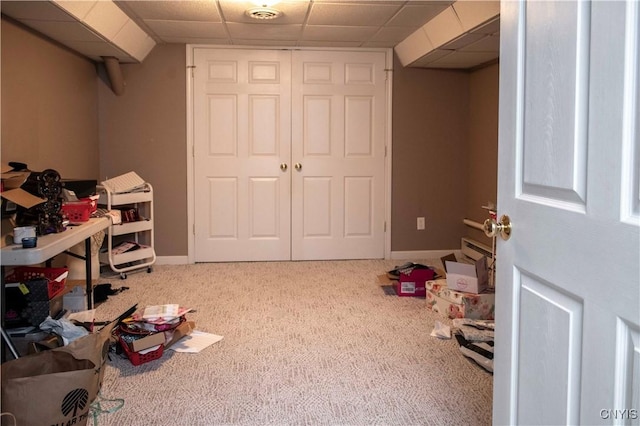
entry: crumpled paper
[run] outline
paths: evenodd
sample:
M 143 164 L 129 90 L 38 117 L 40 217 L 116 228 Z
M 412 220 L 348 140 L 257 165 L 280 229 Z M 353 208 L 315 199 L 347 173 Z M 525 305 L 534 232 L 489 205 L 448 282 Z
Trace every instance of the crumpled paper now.
M 433 337 L 436 337 L 442 339 L 451 339 L 451 330 L 450 326 L 444 324 L 439 321 L 435 321 L 434 329 L 432 331 L 430 335 Z
M 76 325 L 64 317 L 56 321 L 49 316 L 38 326 L 42 331 L 53 332 L 61 337 L 65 346 L 79 338 L 89 334 L 89 332 L 84 328 Z

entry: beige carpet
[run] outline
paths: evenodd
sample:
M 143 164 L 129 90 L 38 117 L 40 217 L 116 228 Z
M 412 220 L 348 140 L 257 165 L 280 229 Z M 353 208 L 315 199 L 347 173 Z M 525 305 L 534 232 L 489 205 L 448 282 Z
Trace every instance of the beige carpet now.
M 168 349 L 161 359 L 137 366 L 125 359 L 112 356 L 107 368 L 101 394 L 103 398 L 123 398 L 126 404 L 118 411 L 97 417 L 100 425 L 491 425 L 492 376 L 462 356 L 455 340 L 440 340 L 430 336 L 435 320 L 449 321 L 427 310 L 425 299 L 387 296 L 375 277 L 405 261 L 273 262 L 156 266 L 152 273 L 130 273 L 127 279 L 109 278 L 113 288 L 127 285 L 130 289 L 114 296 L 97 308 L 97 320 L 113 319 L 136 302 L 141 307 L 157 304 L 175 303 L 198 310 L 186 316 L 200 330 L 224 336 L 223 340 L 197 354 L 176 353 Z

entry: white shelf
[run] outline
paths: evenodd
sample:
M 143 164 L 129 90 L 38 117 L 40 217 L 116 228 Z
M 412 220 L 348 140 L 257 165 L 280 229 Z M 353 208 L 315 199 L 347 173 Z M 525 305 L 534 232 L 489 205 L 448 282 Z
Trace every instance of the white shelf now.
M 115 265 L 120 265 L 134 262 L 142 260 L 147 260 L 154 259 L 155 257 L 154 249 L 151 247 L 144 247 L 132 251 L 119 254 L 107 253 L 101 253 L 101 261 L 104 260 L 104 263 L 109 263 L 109 259 L 111 259 Z M 122 268 L 121 268 L 117 271 L 120 272 Z
M 151 266 L 156 262 L 156 256 L 154 248 L 153 194 L 153 188 L 149 183 L 145 183 L 143 190 L 139 190 L 128 193 L 111 193 L 102 185 L 97 186 L 100 197 L 98 203 L 105 206 L 109 210 L 124 210 L 119 207 L 134 208 L 144 219 L 139 221 L 110 225 L 107 232 L 107 252 L 101 253 L 100 258 L 103 263 L 108 263 L 113 271 L 120 273 L 122 279 L 126 279 L 126 272 L 137 269 L 146 268 L 151 272 Z M 114 247 L 118 241 L 114 241 L 114 237 L 120 237 L 125 240 L 132 241 L 144 246 L 135 250 L 119 254 L 114 253 Z
M 145 202 L 153 202 L 153 196 L 151 188 L 149 184 L 147 184 L 148 188 L 144 191 L 140 191 L 128 193 L 110 194 L 111 200 L 111 205 L 116 206 L 129 204 L 133 204 Z M 100 198 L 98 203 L 104 205 L 109 205 L 109 197 L 105 189 L 104 191 L 100 191 Z
M 112 225 L 109 230 L 114 236 L 125 235 L 125 234 L 136 233 L 151 230 L 153 229 L 153 220 L 142 220 L 140 221 L 124 223 L 116 225 Z

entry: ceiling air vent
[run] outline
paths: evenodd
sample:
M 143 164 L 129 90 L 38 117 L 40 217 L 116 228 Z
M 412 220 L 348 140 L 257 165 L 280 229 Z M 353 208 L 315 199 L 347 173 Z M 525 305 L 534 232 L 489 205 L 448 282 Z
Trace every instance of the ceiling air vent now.
M 269 20 L 277 18 L 282 15 L 282 12 L 276 9 L 271 8 L 267 7 L 260 7 L 259 8 L 255 8 L 245 11 L 246 15 L 254 19 L 263 20 Z

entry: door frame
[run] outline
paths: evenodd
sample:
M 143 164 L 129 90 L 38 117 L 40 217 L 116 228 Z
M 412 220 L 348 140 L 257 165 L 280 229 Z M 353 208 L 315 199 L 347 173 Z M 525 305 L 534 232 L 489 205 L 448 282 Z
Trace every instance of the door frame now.
M 194 192 L 195 188 L 194 147 L 194 116 L 193 81 L 192 74 L 194 49 L 200 48 L 246 50 L 305 50 L 328 51 L 353 51 L 353 48 L 302 48 L 280 47 L 211 45 L 205 44 L 186 44 L 186 51 L 185 76 L 186 82 L 186 121 L 187 141 L 186 145 L 187 181 L 187 212 L 188 246 L 187 263 L 195 264 L 195 199 Z M 393 69 L 393 48 L 360 48 L 356 51 L 385 52 L 385 69 L 387 73 L 385 79 L 386 103 L 385 107 L 386 115 L 385 139 L 384 202 L 384 221 L 385 225 L 384 236 L 384 259 L 391 259 L 391 191 L 392 159 L 392 103 Z

